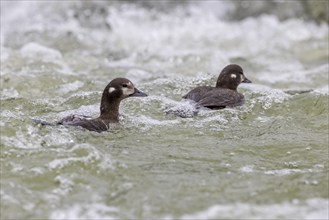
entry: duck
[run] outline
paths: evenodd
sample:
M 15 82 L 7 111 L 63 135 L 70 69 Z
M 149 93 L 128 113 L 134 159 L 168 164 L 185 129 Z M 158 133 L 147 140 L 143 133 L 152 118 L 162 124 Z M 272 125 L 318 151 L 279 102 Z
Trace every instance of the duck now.
M 237 91 L 237 87 L 242 83 L 253 83 L 244 74 L 243 70 L 240 65 L 234 64 L 229 64 L 223 68 L 218 77 L 215 87 L 207 86 L 200 86 L 193 89 L 183 96 L 183 99 L 191 100 L 195 102 L 200 106 L 205 107 L 211 109 L 222 109 L 228 107 L 232 107 L 241 106 L 244 104 L 245 100 L 243 95 Z
M 135 87 L 131 81 L 125 78 L 115 78 L 104 88 L 101 99 L 100 109 L 100 113 L 99 117 L 95 118 L 91 118 L 87 116 L 79 115 L 71 115 L 64 118 L 54 124 L 43 121 L 42 120 L 34 119 L 35 122 L 42 125 L 53 125 L 76 126 L 81 127 L 85 129 L 90 131 L 101 132 L 109 130 L 111 124 L 119 124 L 119 110 L 120 102 L 125 99 L 131 97 L 145 97 L 148 95 L 143 92 L 139 90 Z

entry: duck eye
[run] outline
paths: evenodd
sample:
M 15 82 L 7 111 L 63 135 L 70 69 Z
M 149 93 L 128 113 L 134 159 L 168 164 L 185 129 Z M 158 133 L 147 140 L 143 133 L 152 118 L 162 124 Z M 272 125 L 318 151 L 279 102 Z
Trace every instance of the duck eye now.
M 123 84 L 122 87 L 128 87 L 128 85 L 127 84 Z

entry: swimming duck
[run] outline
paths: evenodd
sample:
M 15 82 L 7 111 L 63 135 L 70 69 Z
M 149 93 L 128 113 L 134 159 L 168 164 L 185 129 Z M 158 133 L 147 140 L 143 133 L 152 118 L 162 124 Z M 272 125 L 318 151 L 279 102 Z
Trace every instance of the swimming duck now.
M 125 78 L 115 78 L 106 86 L 103 92 L 101 100 L 100 109 L 100 116 L 93 119 L 86 116 L 76 115 L 72 115 L 64 118 L 55 124 L 59 125 L 74 126 L 79 126 L 88 130 L 93 131 L 100 132 L 108 130 L 110 124 L 114 124 L 119 122 L 119 106 L 121 101 L 126 98 L 131 97 L 144 97 L 148 95 L 144 93 L 135 88 L 132 82 Z M 38 120 L 33 120 L 36 122 L 43 125 L 54 125 L 54 124 Z
M 223 69 L 219 75 L 217 80 L 216 87 L 204 86 L 197 87 L 193 89 L 185 95 L 183 97 L 184 99 L 188 99 L 192 100 L 196 102 L 201 106 L 206 107 L 212 109 L 219 109 L 227 107 L 231 107 L 240 106 L 244 104 L 244 96 L 236 90 L 240 83 L 251 83 L 251 81 L 245 77 L 242 69 L 239 65 L 235 64 L 230 64 Z

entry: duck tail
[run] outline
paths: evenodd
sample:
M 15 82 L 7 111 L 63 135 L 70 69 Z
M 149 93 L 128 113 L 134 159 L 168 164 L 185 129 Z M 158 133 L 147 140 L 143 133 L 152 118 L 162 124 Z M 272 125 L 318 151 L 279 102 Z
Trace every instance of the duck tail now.
M 39 125 L 46 126 L 44 125 L 49 126 L 56 126 L 54 125 L 56 124 L 52 123 L 38 119 L 31 119 L 33 122 Z

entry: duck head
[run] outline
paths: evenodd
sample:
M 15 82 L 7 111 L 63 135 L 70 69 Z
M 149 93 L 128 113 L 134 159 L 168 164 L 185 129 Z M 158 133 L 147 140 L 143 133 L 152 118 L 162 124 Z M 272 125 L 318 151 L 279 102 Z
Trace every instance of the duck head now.
M 111 112 L 117 112 L 119 107 L 119 103 L 124 99 L 130 97 L 146 97 L 147 95 L 136 88 L 131 81 L 125 78 L 115 78 L 106 86 L 103 92 L 102 96 L 100 109 L 101 113 L 101 115 L 105 114 L 109 114 Z
M 239 84 L 242 83 L 253 83 L 248 79 L 246 78 L 241 67 L 239 65 L 235 64 L 231 64 L 227 66 L 221 71 L 221 72 L 217 80 L 216 87 L 221 88 L 225 88 L 233 90 L 236 90 Z

